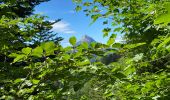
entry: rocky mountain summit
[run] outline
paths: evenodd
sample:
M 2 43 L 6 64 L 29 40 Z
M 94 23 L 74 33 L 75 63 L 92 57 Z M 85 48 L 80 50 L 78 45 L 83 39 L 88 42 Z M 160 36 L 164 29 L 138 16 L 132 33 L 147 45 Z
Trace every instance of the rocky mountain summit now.
M 93 38 L 87 35 L 85 35 L 79 40 L 81 41 L 78 41 L 76 45 L 80 45 L 81 43 L 86 42 L 90 44 L 90 43 L 95 42 L 96 42 Z

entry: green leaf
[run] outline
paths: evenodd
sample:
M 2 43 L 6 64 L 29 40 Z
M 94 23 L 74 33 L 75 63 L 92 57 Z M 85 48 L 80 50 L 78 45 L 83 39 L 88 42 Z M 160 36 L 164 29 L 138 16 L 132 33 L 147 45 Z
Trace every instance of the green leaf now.
M 42 57 L 43 53 L 43 49 L 40 47 L 35 47 L 37 48 L 33 49 L 33 51 L 31 55 L 34 56 L 38 57 Z
M 107 20 L 103 22 L 103 25 L 108 24 L 108 20 Z
M 12 53 L 8 56 L 14 58 L 18 56 L 20 54 Z
M 87 59 L 83 61 L 78 63 L 78 66 L 83 66 L 91 64 L 89 63 L 91 62 Z
M 96 44 L 96 42 L 92 42 L 91 44 L 90 42 L 90 46 L 93 48 L 95 48 Z
M 14 80 L 15 85 L 16 84 L 24 81 L 26 79 L 22 78 L 17 78 L 19 79 Z
M 70 59 L 70 55 L 66 54 L 63 54 L 62 58 L 64 61 L 68 61 Z
M 107 42 L 107 45 L 110 46 L 114 43 L 117 35 L 116 34 L 112 34 Z
M 121 48 L 122 44 L 120 43 L 114 43 L 112 46 L 112 48 Z
M 87 42 L 83 42 L 81 45 L 83 48 L 88 49 L 88 43 Z
M 112 34 L 110 37 L 110 38 L 114 38 L 114 39 L 118 36 L 116 34 Z
M 81 6 L 77 6 L 75 9 L 77 12 L 83 9 L 82 8 Z
M 33 84 L 37 84 L 41 81 L 39 80 L 33 79 L 32 82 Z
M 91 24 L 93 24 L 95 21 L 96 23 L 96 21 L 100 16 L 101 18 L 101 14 L 94 14 L 96 15 L 92 15 L 91 17 L 93 20 Z
M 111 38 L 107 41 L 107 45 L 110 46 L 115 42 L 115 38 Z
M 109 36 L 108 35 L 111 30 L 110 28 L 106 28 L 104 29 L 103 29 L 102 33 L 103 31 L 103 37 Z
M 23 48 L 22 50 L 22 54 L 23 53 L 27 55 L 31 53 L 32 48 L 26 47 L 28 48 Z
M 23 61 L 25 57 L 26 59 L 26 55 L 19 55 L 14 59 L 13 63 L 22 61 L 22 59 Z
M 54 53 L 55 48 L 56 50 L 55 45 L 55 43 L 51 41 L 50 42 L 46 42 L 41 44 L 41 48 L 42 46 L 43 50 L 45 50 L 45 52 L 46 56 L 51 55 L 55 54 Z
M 125 75 L 127 76 L 135 72 L 136 70 L 134 66 L 132 65 L 128 65 L 130 66 L 127 66 L 124 70 Z
M 86 2 L 82 4 L 85 6 L 90 6 L 92 4 L 90 2 Z
M 46 51 L 50 51 L 51 49 L 55 49 L 55 43 L 51 41 L 50 42 L 46 42 L 41 44 L 41 47 Z
M 116 28 L 115 27 L 114 32 L 119 32 L 123 29 L 120 27 Z
M 124 46 L 124 48 L 131 49 L 141 46 L 147 44 L 145 43 L 138 43 L 134 44 L 128 44 Z
M 69 39 L 70 44 L 74 46 L 76 43 L 76 36 L 75 38 L 74 36 Z
M 65 52 L 71 51 L 73 49 L 69 46 L 64 48 Z

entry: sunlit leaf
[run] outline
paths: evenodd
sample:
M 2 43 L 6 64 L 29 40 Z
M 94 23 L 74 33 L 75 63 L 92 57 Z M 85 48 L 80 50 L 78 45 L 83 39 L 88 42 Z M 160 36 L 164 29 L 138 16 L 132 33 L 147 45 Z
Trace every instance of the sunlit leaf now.
M 40 47 L 35 47 L 37 48 L 33 49 L 33 51 L 31 55 L 34 56 L 38 57 L 42 57 L 43 53 L 43 49 Z
M 25 57 L 26 59 L 26 55 L 19 55 L 14 59 L 13 63 L 22 61 L 22 59 L 23 61 Z
M 129 44 L 124 46 L 124 48 L 131 49 L 141 46 L 147 44 L 145 43 L 138 43 L 134 44 Z
M 71 37 L 69 40 L 70 44 L 75 45 L 76 43 L 76 37 Z
M 22 50 L 22 54 L 23 53 L 27 55 L 30 54 L 32 49 L 28 47 L 27 48 L 23 48 Z
M 41 44 L 41 46 L 45 51 L 46 52 L 46 56 L 51 55 L 55 54 L 54 53 L 55 47 L 55 43 L 51 41 L 52 42 L 46 42 Z
M 81 45 L 83 48 L 88 49 L 88 43 L 87 42 L 83 42 Z

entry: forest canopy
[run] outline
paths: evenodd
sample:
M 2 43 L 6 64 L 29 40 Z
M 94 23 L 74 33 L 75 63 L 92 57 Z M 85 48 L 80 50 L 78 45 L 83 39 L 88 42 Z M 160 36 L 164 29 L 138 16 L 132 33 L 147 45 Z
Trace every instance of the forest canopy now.
M 88 2 L 84 0 L 71 0 L 78 6 L 74 9 L 78 12 L 82 11 L 91 18 L 93 23 L 100 19 L 104 19 L 103 25 L 108 24 L 110 27 L 103 28 L 103 37 L 109 37 L 107 43 L 105 44 L 94 42 L 86 43 L 88 42 L 82 42 L 77 45 L 78 42 L 75 36 L 69 39 L 71 46 L 63 47 L 60 42 L 64 39 L 58 36 L 55 32 L 52 31 L 53 25 L 61 21 L 61 19 L 57 19 L 53 22 L 46 20 L 46 16 L 33 13 L 35 7 L 43 2 L 46 2 L 50 0 L 0 0 L 0 79 L 0 99 L 5 100 L 62 100 L 139 100 L 137 99 L 146 100 L 170 100 L 170 16 L 170 2 L 167 0 L 92 0 Z M 121 33 L 123 36 L 123 42 L 115 42 L 116 37 Z

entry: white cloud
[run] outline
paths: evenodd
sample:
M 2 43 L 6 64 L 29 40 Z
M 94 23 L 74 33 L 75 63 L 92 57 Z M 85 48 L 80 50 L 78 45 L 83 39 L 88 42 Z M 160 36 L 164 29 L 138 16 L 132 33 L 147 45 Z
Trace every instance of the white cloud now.
M 51 29 L 55 32 L 60 33 L 72 34 L 77 33 L 75 31 L 70 28 L 70 24 L 68 22 L 62 21 L 60 21 L 58 22 L 53 25 L 53 29 Z

